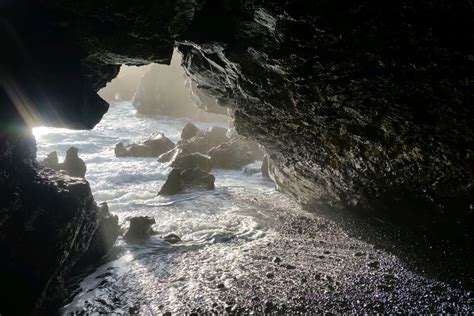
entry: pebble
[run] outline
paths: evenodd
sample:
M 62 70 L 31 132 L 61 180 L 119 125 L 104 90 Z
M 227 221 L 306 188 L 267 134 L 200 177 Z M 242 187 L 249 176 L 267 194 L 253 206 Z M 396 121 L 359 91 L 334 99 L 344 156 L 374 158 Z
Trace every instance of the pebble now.
M 373 261 L 371 262 L 370 262 L 366 265 L 369 266 L 371 268 L 377 269 L 381 266 L 380 265 L 379 261 Z
M 280 263 L 282 261 L 281 258 L 277 257 L 274 257 L 273 260 L 274 263 Z
M 221 283 L 217 285 L 217 288 L 220 289 L 224 289 L 225 287 L 226 286 L 222 283 Z

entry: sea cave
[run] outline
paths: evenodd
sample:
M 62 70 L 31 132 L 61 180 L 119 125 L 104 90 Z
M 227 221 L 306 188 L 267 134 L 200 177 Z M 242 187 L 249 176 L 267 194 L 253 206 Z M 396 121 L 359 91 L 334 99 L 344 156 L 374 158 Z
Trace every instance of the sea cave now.
M 77 315 L 100 314 L 150 315 L 251 314 L 472 314 L 474 310 L 474 115 L 473 111 L 474 11 L 472 1 L 286 1 L 246 0 L 134 1 L 7 0 L 0 2 L 2 44 L 0 77 L 0 315 Z

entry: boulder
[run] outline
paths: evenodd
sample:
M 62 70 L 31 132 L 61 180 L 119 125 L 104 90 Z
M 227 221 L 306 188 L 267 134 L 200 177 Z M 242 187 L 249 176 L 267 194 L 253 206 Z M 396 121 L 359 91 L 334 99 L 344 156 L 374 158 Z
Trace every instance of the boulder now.
M 250 149 L 244 142 L 240 141 L 234 141 L 230 142 L 227 142 L 213 148 L 209 151 L 209 155 L 211 159 L 211 165 L 213 168 L 234 169 L 238 169 L 245 165 L 249 164 L 255 160 L 255 158 L 252 154 Z
M 120 143 L 117 143 L 114 149 L 115 155 L 117 157 L 124 157 L 128 156 L 128 152 L 123 142 L 118 142 Z
M 87 168 L 84 162 L 78 155 L 78 149 L 72 146 L 67 150 L 66 155 L 64 162 L 59 164 L 59 169 L 67 172 L 71 176 L 84 178 Z
M 227 131 L 224 127 L 213 126 L 205 130 L 198 132 L 196 136 L 186 140 L 182 140 L 178 142 L 178 146 L 183 149 L 190 153 L 199 152 L 205 154 L 212 148 L 224 142 L 229 141 L 226 135 Z
M 163 154 L 158 157 L 158 162 L 164 163 L 169 162 L 175 159 L 178 155 L 183 154 L 186 152 L 181 148 L 178 146 Z
M 152 227 L 152 225 L 156 223 L 155 219 L 153 217 L 145 216 L 140 216 L 138 217 L 134 217 L 130 219 L 130 225 L 128 230 L 123 237 L 126 242 L 133 243 L 139 243 L 144 241 L 154 234 Z
M 179 154 L 176 156 L 171 164 L 171 167 L 184 170 L 198 168 L 204 171 L 209 172 L 211 169 L 211 163 L 208 157 L 198 153 L 192 154 Z
M 108 205 L 105 201 L 99 204 L 98 211 L 98 215 L 99 225 L 93 236 L 89 247 L 76 266 L 83 267 L 97 262 L 109 252 L 119 235 L 120 229 L 118 222 L 118 216 L 110 213 Z
M 130 144 L 126 146 L 121 142 L 116 145 L 114 150 L 116 157 L 158 157 L 163 154 L 171 150 L 175 147 L 175 144 L 161 132 L 159 132 L 151 135 L 148 139 L 143 142 L 139 144 Z
M 184 127 L 181 133 L 181 139 L 185 140 L 193 137 L 196 136 L 199 131 L 199 128 L 195 126 L 195 125 L 191 123 L 187 123 Z
M 172 233 L 163 237 L 164 241 L 168 242 L 169 243 L 174 244 L 180 242 L 181 242 L 181 238 L 177 235 Z
M 263 158 L 262 164 L 261 168 L 262 176 L 266 178 L 270 178 L 269 167 L 270 169 L 270 160 L 269 156 L 265 154 Z
M 46 158 L 40 162 L 40 165 L 55 170 L 59 170 L 59 165 L 58 156 L 56 151 L 54 151 L 49 154 L 48 154 L 47 158 Z
M 149 146 L 150 147 L 152 151 L 152 155 L 157 157 L 166 152 L 167 152 L 175 147 L 175 144 L 161 132 L 159 132 L 151 135 L 149 139 L 147 139 L 144 143 L 145 146 Z
M 260 145 L 256 142 L 238 134 L 237 130 L 234 128 L 230 128 L 227 132 L 227 138 L 232 141 L 237 140 L 246 143 L 256 160 L 263 160 L 264 153 L 262 150 Z
M 212 175 L 198 168 L 186 170 L 177 169 L 173 169 L 169 175 L 166 181 L 161 188 L 158 195 L 171 195 L 176 194 L 187 191 L 196 190 L 214 190 L 214 185 L 215 177 Z

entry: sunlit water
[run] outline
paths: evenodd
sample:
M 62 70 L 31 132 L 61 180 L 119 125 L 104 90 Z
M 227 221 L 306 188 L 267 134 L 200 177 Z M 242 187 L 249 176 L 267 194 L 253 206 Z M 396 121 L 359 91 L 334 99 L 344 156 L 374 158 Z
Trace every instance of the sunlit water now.
M 298 205 L 275 190 L 272 182 L 263 178 L 260 173 L 249 176 L 238 170 L 214 170 L 216 190 L 163 197 L 156 195 L 171 169 L 168 164 L 159 163 L 156 158 L 115 158 L 114 147 L 117 142 L 133 142 L 142 140 L 154 132 L 160 131 L 176 142 L 187 120 L 171 118 L 153 119 L 136 115 L 130 102 L 113 103 L 101 122 L 91 131 L 75 131 L 60 129 L 38 128 L 34 130 L 38 146 L 38 161 L 55 149 L 62 160 L 69 146 L 76 146 L 87 165 L 86 177 L 97 202 L 107 201 L 111 211 L 119 216 L 121 224 L 127 226 L 127 217 L 144 215 L 155 217 L 155 235 L 143 245 L 127 245 L 120 237 L 116 244 L 117 258 L 104 264 L 84 278 L 63 311 L 68 314 L 77 312 L 83 314 L 111 313 L 124 314 L 138 311 L 145 315 L 158 315 L 167 312 L 182 314 L 194 311 L 213 311 L 219 313 L 237 311 L 257 311 L 258 315 L 271 306 L 277 306 L 280 310 L 345 313 L 472 313 L 472 299 L 468 292 L 452 289 L 449 285 L 417 275 L 405 268 L 398 258 L 371 245 L 349 236 L 338 224 L 302 210 Z M 182 242 L 172 245 L 164 242 L 162 237 L 173 232 L 182 238 Z M 202 129 L 212 124 L 196 123 Z

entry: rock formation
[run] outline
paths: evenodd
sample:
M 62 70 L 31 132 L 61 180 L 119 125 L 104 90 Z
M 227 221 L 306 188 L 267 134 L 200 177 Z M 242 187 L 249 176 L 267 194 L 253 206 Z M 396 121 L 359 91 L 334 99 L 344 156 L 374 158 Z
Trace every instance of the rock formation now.
M 195 136 L 191 138 L 186 140 L 182 140 L 177 143 L 177 146 L 181 148 L 185 151 L 190 153 L 194 153 L 196 152 L 206 154 L 212 148 L 219 145 L 224 142 L 228 140 L 226 136 L 227 129 L 217 126 L 213 126 L 205 130 L 199 131 Z
M 209 151 L 209 155 L 212 167 L 214 168 L 235 169 L 239 169 L 245 165 L 255 161 L 255 158 L 252 154 L 250 149 L 247 144 L 241 141 L 228 141 L 217 146 L 213 148 Z
M 90 264 L 96 263 L 110 251 L 119 235 L 120 229 L 118 222 L 118 216 L 110 213 L 108 205 L 105 201 L 99 204 L 98 211 L 98 215 L 99 225 L 94 234 L 91 240 L 91 242 L 87 250 L 76 265 L 78 268 L 85 267 Z
M 199 89 L 195 87 L 192 92 L 189 87 L 185 86 L 183 78 L 184 72 L 181 66 L 181 59 L 179 53 L 174 53 L 170 66 L 152 65 L 140 81 L 133 97 L 133 104 L 139 114 L 154 116 L 156 115 L 178 117 L 185 117 L 200 121 L 224 121 L 228 118 L 222 115 L 218 115 L 204 111 L 207 107 L 201 103 L 207 104 L 212 103 L 213 98 L 209 97 L 203 97 L 201 92 L 196 93 Z M 223 109 L 216 113 L 223 114 L 228 114 L 224 107 Z M 215 108 L 219 108 L 214 97 Z
M 53 313 L 60 305 L 64 295 L 63 282 L 68 273 L 86 251 L 99 225 L 99 211 L 86 180 L 79 178 L 66 177 L 51 169 L 40 167 L 35 161 L 36 152 L 34 139 L 30 131 L 25 131 L 20 135 L 1 134 L 0 141 L 0 164 L 2 171 L 0 178 L 0 238 L 0 248 L 2 255 L 0 262 L 0 293 L 1 297 L 0 312 L 7 315 Z
M 185 192 L 200 190 L 214 190 L 214 183 L 215 179 L 214 176 L 198 168 L 193 169 L 188 169 L 184 170 L 178 169 L 172 169 L 166 181 L 161 188 L 158 195 L 172 195 L 180 193 Z
M 151 217 L 145 216 L 140 216 L 138 217 L 134 217 L 130 219 L 130 224 L 129 228 L 123 237 L 126 242 L 133 243 L 140 243 L 148 239 L 154 232 L 151 226 L 156 223 L 155 219 Z
M 198 168 L 208 173 L 212 168 L 211 159 L 205 156 L 198 153 L 192 154 L 180 154 L 175 157 L 170 166 L 173 168 L 184 170 Z
M 84 162 L 78 155 L 78 149 L 72 146 L 66 151 L 66 155 L 65 160 L 61 163 L 58 162 L 58 157 L 56 151 L 51 152 L 40 164 L 45 167 L 50 168 L 57 171 L 61 170 L 67 172 L 65 173 L 71 176 L 84 178 L 87 170 L 86 164 Z
M 187 123 L 184 127 L 181 134 L 181 138 L 182 140 L 186 140 L 191 138 L 195 136 L 199 132 L 199 128 L 197 128 L 194 124 L 190 123 Z
M 162 133 L 156 133 L 151 135 L 148 139 L 143 142 L 139 144 L 130 144 L 126 146 L 121 142 L 116 145 L 114 150 L 116 157 L 158 157 L 163 154 L 171 150 L 175 147 L 174 143 Z
M 75 177 L 85 177 L 86 172 L 87 170 L 86 166 L 84 162 L 78 155 L 78 149 L 72 146 L 67 150 L 66 155 L 64 162 L 59 165 L 59 169 L 67 171 L 68 174 Z

